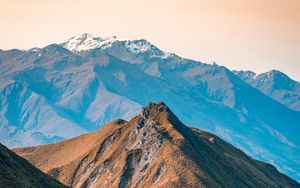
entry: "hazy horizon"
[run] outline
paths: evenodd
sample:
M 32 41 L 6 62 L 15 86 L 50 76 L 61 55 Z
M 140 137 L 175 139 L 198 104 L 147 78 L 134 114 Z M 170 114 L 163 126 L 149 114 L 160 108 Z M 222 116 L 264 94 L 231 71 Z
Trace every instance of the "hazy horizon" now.
M 0 36 L 0 49 L 5 50 L 15 48 L 28 49 L 34 47 L 43 47 L 49 44 L 61 42 L 75 35 L 83 33 L 90 33 L 102 36 L 110 36 L 115 35 L 123 39 L 136 39 L 143 38 L 149 41 L 164 51 L 173 52 L 186 58 L 197 60 L 207 63 L 215 62 L 232 70 L 250 70 L 260 73 L 275 69 L 282 71 L 294 79 L 300 81 L 300 46 L 300 11 L 300 1 L 294 0 L 281 1 L 277 0 L 253 1 L 247 0 L 242 2 L 237 0 L 226 1 L 222 0 L 170 0 L 160 1 L 156 0 L 150 1 L 143 0 L 117 1 L 98 1 L 94 0 L 86 1 L 81 0 L 73 1 L 69 0 L 61 1 L 56 0 L 48 1 L 29 0 L 20 2 L 16 0 L 6 1 L 0 0 L 0 18 L 2 26 L 2 32 Z

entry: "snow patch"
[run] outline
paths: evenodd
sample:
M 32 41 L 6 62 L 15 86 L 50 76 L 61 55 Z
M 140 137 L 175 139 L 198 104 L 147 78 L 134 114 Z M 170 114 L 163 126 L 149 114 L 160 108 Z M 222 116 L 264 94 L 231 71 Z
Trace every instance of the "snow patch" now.
M 264 126 L 267 128 L 271 135 L 272 135 L 276 138 L 281 142 L 290 146 L 291 147 L 295 147 L 293 148 L 297 147 L 293 142 L 289 140 L 282 134 L 278 131 L 272 128 L 270 127 L 272 126 L 266 125 Z
M 135 54 L 142 53 L 144 53 L 150 50 L 151 50 L 151 46 L 152 46 L 149 42 L 144 40 L 139 40 L 133 41 L 127 40 L 129 41 L 125 41 L 125 47 L 131 52 Z
M 126 81 L 126 76 L 124 72 L 123 71 L 119 71 L 115 73 L 114 72 L 114 76 L 126 86 L 128 85 Z

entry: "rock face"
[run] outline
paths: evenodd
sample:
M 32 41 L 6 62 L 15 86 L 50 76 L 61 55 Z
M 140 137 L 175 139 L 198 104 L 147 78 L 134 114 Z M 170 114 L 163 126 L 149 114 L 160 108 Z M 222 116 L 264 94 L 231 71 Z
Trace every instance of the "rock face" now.
M 213 134 L 185 126 L 170 110 L 163 102 L 157 104 L 152 103 L 142 109 L 142 113 L 129 121 L 119 119 L 109 123 L 98 131 L 79 136 L 71 139 L 53 144 L 34 147 L 20 148 L 13 150 L 17 153 L 45 172 L 69 186 L 76 187 L 171 187 L 300 187 L 297 182 L 280 173 L 271 165 L 254 160 Z
M 18 156 L 0 143 L 0 187 L 3 188 L 33 188 L 31 187 L 38 188 L 63 188 L 67 186 L 65 186 L 49 176 L 38 169 L 32 165 L 26 160 Z

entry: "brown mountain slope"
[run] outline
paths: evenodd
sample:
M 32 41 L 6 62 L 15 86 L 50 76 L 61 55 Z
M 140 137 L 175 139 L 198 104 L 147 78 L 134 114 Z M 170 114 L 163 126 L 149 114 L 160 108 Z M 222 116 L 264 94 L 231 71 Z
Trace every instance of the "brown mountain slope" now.
M 300 187 L 297 182 L 280 173 L 272 166 L 252 159 L 239 150 L 214 135 L 197 129 L 189 128 L 180 122 L 174 114 L 162 103 L 156 104 L 152 103 L 144 108 L 141 114 L 129 121 L 117 120 L 106 125 L 99 131 L 87 134 L 54 144 L 41 146 L 15 149 L 17 153 L 27 159 L 39 168 L 67 185 L 75 187 L 179 187 L 283 187 Z
M 18 156 L 7 148 L 0 143 L 0 188 L 30 188 L 34 187 L 35 188 L 59 188 L 66 187 L 57 181 L 41 171 L 32 165 L 26 160 Z

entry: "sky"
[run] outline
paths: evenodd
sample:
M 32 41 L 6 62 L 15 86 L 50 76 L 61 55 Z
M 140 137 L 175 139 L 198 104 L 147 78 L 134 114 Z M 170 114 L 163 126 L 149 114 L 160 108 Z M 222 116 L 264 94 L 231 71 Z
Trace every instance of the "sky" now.
M 300 82 L 300 0 L 21 0 L 0 0 L 0 21 L 1 27 L 0 48 L 5 50 L 15 48 L 28 49 L 34 47 L 43 47 L 49 44 L 61 42 L 75 35 L 83 33 L 89 33 L 101 36 L 117 36 L 123 39 L 146 39 L 164 51 L 173 52 L 184 57 L 208 63 L 215 62 L 232 70 L 252 70 L 259 73 L 275 69 L 282 71 Z

